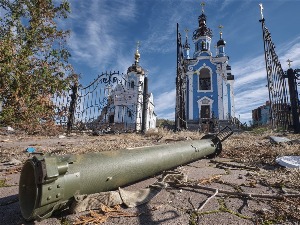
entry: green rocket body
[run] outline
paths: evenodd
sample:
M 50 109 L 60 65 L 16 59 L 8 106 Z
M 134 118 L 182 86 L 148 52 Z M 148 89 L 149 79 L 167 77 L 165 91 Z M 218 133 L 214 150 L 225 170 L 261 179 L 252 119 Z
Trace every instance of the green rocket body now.
M 55 211 L 67 207 L 72 199 L 77 195 L 95 193 L 114 190 L 118 188 L 154 175 L 166 170 L 195 161 L 206 156 L 214 155 L 220 152 L 222 143 L 206 139 L 201 140 L 187 141 L 169 144 L 114 151 L 109 151 L 76 155 L 50 156 L 44 156 L 34 157 L 26 161 L 22 169 L 19 187 L 19 195 L 21 211 L 23 216 L 26 220 L 47 218 Z

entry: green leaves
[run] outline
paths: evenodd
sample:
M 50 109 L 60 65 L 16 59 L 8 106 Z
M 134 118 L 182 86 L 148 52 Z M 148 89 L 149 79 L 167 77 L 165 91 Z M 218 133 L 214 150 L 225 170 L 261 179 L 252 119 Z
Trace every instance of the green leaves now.
M 73 71 L 72 67 L 68 62 L 70 54 L 65 46 L 69 32 L 58 28 L 56 22 L 60 19 L 66 19 L 70 11 L 70 7 L 68 1 L 63 1 L 56 6 L 52 0 L 19 0 L 14 1 L 0 0 L 0 7 L 5 13 L 0 19 L 0 97 L 3 102 L 3 110 L 0 114 L 0 124 L 10 125 L 22 128 L 30 132 L 34 132 L 38 127 L 42 127 L 49 122 L 53 123 L 54 109 L 51 98 L 54 93 L 64 91 L 73 81 Z

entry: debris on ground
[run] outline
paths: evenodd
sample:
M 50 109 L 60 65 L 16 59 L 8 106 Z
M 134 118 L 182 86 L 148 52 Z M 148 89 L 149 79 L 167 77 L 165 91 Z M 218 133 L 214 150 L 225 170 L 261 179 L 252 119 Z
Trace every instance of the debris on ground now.
M 277 163 L 282 166 L 289 168 L 300 168 L 300 156 L 281 156 L 283 157 L 278 157 L 276 160 Z
M 273 144 L 287 143 L 291 143 L 291 140 L 285 137 L 270 136 L 269 139 L 270 137 L 270 142 Z
M 119 205 L 114 206 L 113 208 L 103 205 L 101 205 L 101 210 L 98 212 L 91 210 L 89 213 L 89 214 L 81 216 L 72 224 L 75 225 L 83 225 L 94 224 L 98 224 L 106 222 L 108 218 L 113 217 L 111 218 L 126 217 L 135 217 L 139 215 L 135 213 L 130 213 L 123 211 Z
M 22 162 L 21 161 L 14 158 L 12 158 L 8 161 L 4 162 L 4 165 L 7 166 L 17 166 L 22 164 Z
M 158 224 L 162 225 L 173 224 L 198 224 L 202 225 L 243 224 L 247 225 L 258 224 L 297 224 L 300 220 L 300 169 L 283 167 L 279 165 L 276 159 L 286 156 L 300 156 L 300 135 L 286 133 L 282 134 L 271 131 L 267 131 L 263 133 L 245 132 L 235 134 L 223 142 L 223 150 L 220 156 L 212 160 L 204 159 L 182 166 L 188 176 L 181 180 L 171 182 L 149 201 L 132 208 L 125 208 L 122 203 L 115 207 L 104 204 L 96 209 L 88 209 L 84 212 L 71 215 L 76 219 L 66 221 L 66 214 L 57 215 L 43 221 L 34 223 L 38 225 L 51 224 L 55 225 L 64 224 L 96 224 L 110 225 L 117 224 L 141 224 L 146 225 Z M 38 150 L 43 149 L 43 153 L 60 154 L 78 154 L 108 150 L 112 151 L 127 148 L 132 148 L 167 143 L 171 141 L 200 139 L 204 134 L 186 131 L 176 132 L 159 129 L 156 133 L 147 133 L 147 135 L 133 134 L 106 135 L 93 136 L 86 133 L 78 134 L 73 137 L 64 138 L 41 136 L 29 136 L 22 134 L 0 134 L 0 140 L 9 140 L 0 142 L 0 185 L 0 224 L 32 224 L 25 221 L 21 216 L 18 199 L 18 181 L 21 167 L 16 165 L 4 165 L 4 162 L 8 162 L 13 158 L 23 162 L 31 156 L 24 150 L 29 146 L 37 146 Z M 133 191 L 145 188 L 162 179 L 159 175 L 122 188 L 122 190 Z M 270 142 L 270 136 L 283 137 L 294 141 L 276 144 Z M 170 181 L 166 177 L 163 181 Z
M 33 147 L 28 147 L 27 149 L 26 147 L 26 152 L 31 153 L 33 153 L 37 150 Z

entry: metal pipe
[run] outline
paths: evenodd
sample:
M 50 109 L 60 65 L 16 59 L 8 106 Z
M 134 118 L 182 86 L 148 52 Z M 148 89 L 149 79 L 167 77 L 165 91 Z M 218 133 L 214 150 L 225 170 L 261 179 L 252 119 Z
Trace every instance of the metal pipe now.
M 156 174 L 199 159 L 208 156 L 213 156 L 219 154 L 222 147 L 221 143 L 222 139 L 216 136 L 205 136 L 209 139 L 194 140 L 162 145 L 114 151 L 109 151 L 76 155 L 50 156 L 35 156 L 31 159 L 27 160 L 22 168 L 19 185 L 19 197 L 22 216 L 27 220 L 38 219 L 40 220 L 51 216 L 54 211 L 65 209 L 69 205 L 76 195 L 95 193 L 114 190 L 120 187 L 143 179 Z

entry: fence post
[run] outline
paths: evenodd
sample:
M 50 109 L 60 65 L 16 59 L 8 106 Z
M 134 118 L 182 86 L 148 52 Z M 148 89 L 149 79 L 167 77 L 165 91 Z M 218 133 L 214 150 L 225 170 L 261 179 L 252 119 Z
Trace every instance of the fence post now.
M 68 118 L 67 125 L 67 133 L 69 134 L 72 130 L 74 123 L 75 116 L 75 112 L 77 100 L 78 94 L 77 96 L 78 90 L 78 84 L 76 81 L 73 86 L 72 85 L 71 90 L 72 92 L 70 96 L 71 98 L 71 102 L 70 102 Z
M 145 77 L 144 80 L 143 98 L 143 102 L 142 117 L 142 129 L 141 129 L 143 134 L 145 134 L 147 130 L 147 115 L 148 109 L 147 111 L 148 103 L 148 77 Z
M 290 68 L 287 71 L 287 77 L 289 86 L 290 98 L 292 114 L 292 118 L 293 122 L 294 133 L 296 134 L 300 133 L 299 113 L 298 96 L 297 89 L 296 84 L 297 86 L 296 79 L 296 75 L 294 70 Z

